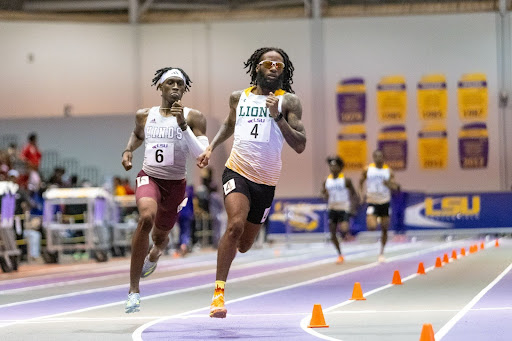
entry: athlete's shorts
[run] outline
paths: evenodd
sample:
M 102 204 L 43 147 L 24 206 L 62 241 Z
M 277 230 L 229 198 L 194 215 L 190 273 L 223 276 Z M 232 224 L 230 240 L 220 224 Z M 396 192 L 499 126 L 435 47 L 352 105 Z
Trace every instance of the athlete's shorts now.
M 347 212 L 346 211 L 338 210 L 334 210 L 330 209 L 328 212 L 328 216 L 329 222 L 330 223 L 338 224 L 340 222 L 344 222 L 349 220 L 349 216 Z
M 275 192 L 275 186 L 270 186 L 253 182 L 228 168 L 225 168 L 222 177 L 224 196 L 225 199 L 230 193 L 242 193 L 249 199 L 250 209 L 246 220 L 254 224 L 262 224 L 267 218 L 271 207 Z
M 160 179 L 149 176 L 142 170 L 137 175 L 136 183 L 137 187 L 135 192 L 137 203 L 140 198 L 146 197 L 153 198 L 158 204 L 157 212 L 155 222 L 155 226 L 159 229 L 165 231 L 171 230 L 176 222 L 179 210 L 178 208 L 185 198 L 186 180 L 168 180 Z
M 387 217 L 389 216 L 390 202 L 382 204 L 378 204 L 368 203 L 367 212 L 366 210 L 367 215 L 374 215 L 378 217 Z

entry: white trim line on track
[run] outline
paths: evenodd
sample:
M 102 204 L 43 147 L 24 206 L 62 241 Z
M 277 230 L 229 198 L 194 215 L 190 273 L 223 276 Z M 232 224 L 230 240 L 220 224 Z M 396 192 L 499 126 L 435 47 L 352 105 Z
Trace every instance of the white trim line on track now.
M 343 340 L 322 334 L 311 328 L 307 328 L 308 322 L 311 318 L 312 314 L 308 314 L 305 318 L 302 319 L 300 325 L 303 330 L 307 333 L 316 337 L 320 339 L 331 341 L 343 341 Z M 356 302 L 355 300 L 348 300 L 343 302 L 325 309 L 322 311 L 325 313 L 329 313 L 333 310 L 346 305 Z M 393 284 L 387 284 L 387 285 L 380 287 L 365 293 L 365 297 L 394 286 Z M 409 280 L 419 276 L 419 275 L 415 273 L 402 279 L 402 282 L 405 282 Z M 436 267 L 432 266 L 425 269 L 426 273 L 435 269 Z M 494 242 L 490 242 L 485 246 L 487 247 L 491 246 Z M 441 341 L 437 338 L 437 333 L 435 336 L 437 341 Z M 468 310 L 474 305 L 473 303 Z M 468 253 L 464 258 L 470 254 Z M 451 258 L 449 262 L 452 262 Z M 509 267 L 509 269 L 512 265 L 512 263 Z
M 285 273 L 310 267 L 315 267 L 319 265 L 331 263 L 333 261 L 330 257 L 322 260 L 294 266 L 250 275 L 237 278 L 230 280 L 230 283 L 244 281 L 276 274 Z M 22 323 L 34 320 L 60 316 L 75 313 L 79 313 L 92 310 L 104 308 L 125 303 L 123 301 L 119 301 L 111 303 L 55 314 L 33 318 L 21 321 L 17 323 Z M 2 305 L 1 308 L 22 304 L 44 301 L 58 298 L 74 296 L 81 294 L 95 292 L 104 290 L 96 289 L 73 293 L 53 296 L 44 298 Z M 211 287 L 212 283 L 208 283 L 202 285 L 151 295 L 145 297 L 145 299 L 149 299 L 178 294 Z M 374 248 L 359 253 L 348 255 L 345 259 L 357 259 L 368 255 L 377 254 L 378 249 Z M 419 244 L 407 244 L 403 245 L 398 245 L 389 249 L 397 250 L 406 249 Z M 0 320 L 0 329 L 16 323 L 2 324 Z M 303 255 L 297 255 L 292 258 L 293 260 L 305 258 Z M 126 285 L 112 286 L 109 288 L 125 287 Z M 154 280 L 155 281 L 159 281 L 162 279 Z M 177 278 L 176 275 L 173 279 Z
M 499 275 L 486 287 L 479 293 L 463 308 L 436 333 L 435 337 L 437 341 L 440 341 L 450 330 L 480 299 L 500 281 L 512 268 L 512 263 Z
M 354 272 L 375 267 L 381 264 L 378 262 L 373 262 L 365 265 L 345 270 L 299 283 L 278 288 L 255 294 L 242 297 L 234 300 L 230 300 L 229 303 L 232 303 L 242 301 L 256 297 L 265 295 L 290 289 L 326 280 Z M 208 309 L 209 309 L 209 306 L 174 315 L 163 317 L 157 320 L 149 322 L 136 329 L 132 335 L 132 340 L 137 341 L 142 341 L 142 333 L 146 328 L 163 321 L 173 318 L 180 318 L 184 316 Z M 403 259 L 445 248 L 450 245 L 460 244 L 464 241 L 457 241 L 453 242 L 444 243 L 440 245 L 423 250 L 413 252 L 389 258 L 386 262 L 389 262 L 395 260 Z M 408 277 L 416 276 L 416 274 L 415 274 Z

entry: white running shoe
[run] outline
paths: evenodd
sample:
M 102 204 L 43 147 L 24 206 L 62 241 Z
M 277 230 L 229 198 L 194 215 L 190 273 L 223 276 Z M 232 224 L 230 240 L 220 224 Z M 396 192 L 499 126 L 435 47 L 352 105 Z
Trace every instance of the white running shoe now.
M 386 257 L 385 259 L 384 255 L 379 255 L 378 260 L 379 263 L 383 263 L 386 262 Z
M 139 312 L 140 310 L 140 294 L 138 293 L 129 293 L 125 305 L 125 313 L 130 313 Z
M 145 259 L 142 270 L 141 274 L 141 278 L 145 278 L 152 274 L 155 270 L 157 265 L 157 262 L 153 262 L 149 261 L 149 254 L 148 254 Z

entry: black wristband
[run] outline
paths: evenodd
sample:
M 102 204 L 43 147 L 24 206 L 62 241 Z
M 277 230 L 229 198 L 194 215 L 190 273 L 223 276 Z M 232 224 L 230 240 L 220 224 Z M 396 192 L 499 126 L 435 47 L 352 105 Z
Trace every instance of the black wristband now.
M 278 115 L 279 116 L 277 116 L 274 118 L 275 122 L 279 122 L 283 117 L 283 115 L 281 111 Z
M 188 128 L 188 124 L 185 122 L 179 125 L 179 126 L 182 131 L 184 131 Z
M 127 149 L 123 151 L 122 154 L 122 158 L 124 155 L 124 153 L 129 152 L 133 152 L 131 150 Z

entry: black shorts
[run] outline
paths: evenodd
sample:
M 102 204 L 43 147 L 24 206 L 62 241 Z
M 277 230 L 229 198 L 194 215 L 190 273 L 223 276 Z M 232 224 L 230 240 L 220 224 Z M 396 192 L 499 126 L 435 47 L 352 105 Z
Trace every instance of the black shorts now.
M 228 168 L 225 168 L 222 177 L 224 196 L 224 198 L 231 193 L 243 193 L 249 200 L 250 209 L 247 218 L 248 221 L 254 224 L 262 224 L 267 218 L 273 201 L 275 190 L 275 186 L 270 186 L 253 182 Z
M 337 224 L 340 222 L 348 221 L 349 220 L 349 216 L 347 212 L 346 211 L 334 210 L 330 209 L 328 212 L 328 215 L 329 223 L 333 223 Z
M 389 203 L 380 204 L 376 204 L 368 203 L 367 211 L 367 215 L 374 215 L 378 217 L 388 217 L 389 213 L 390 203 L 388 202 Z

